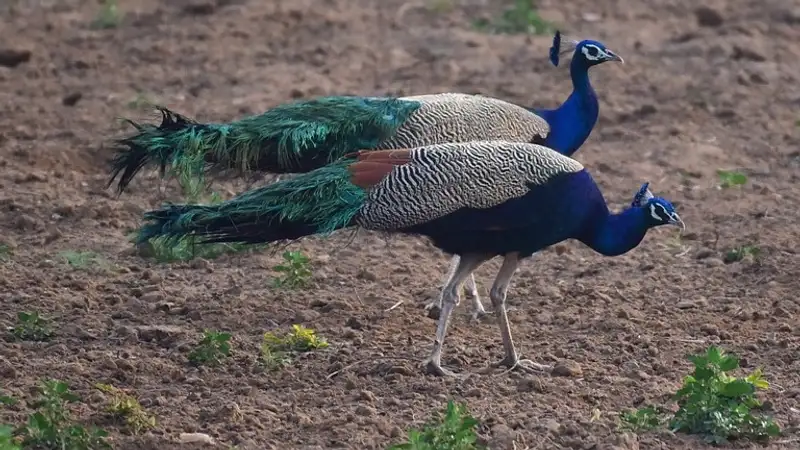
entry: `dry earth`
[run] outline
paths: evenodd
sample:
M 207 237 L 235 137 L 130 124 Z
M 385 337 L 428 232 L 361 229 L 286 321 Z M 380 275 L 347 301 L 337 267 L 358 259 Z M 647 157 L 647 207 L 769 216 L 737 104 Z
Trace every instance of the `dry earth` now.
M 428 353 L 436 325 L 421 307 L 434 295 L 449 260 L 420 239 L 383 239 L 363 232 L 345 249 L 349 235 L 307 240 L 295 246 L 313 258 L 314 288 L 291 293 L 270 288 L 278 256 L 270 254 L 228 256 L 208 262 L 160 265 L 132 254 L 126 238 L 145 210 L 158 205 L 155 176 L 143 177 L 119 199 L 106 189 L 106 141 L 128 131 L 113 120 L 118 116 L 148 118 L 139 102 L 146 97 L 202 121 L 228 121 L 295 98 L 347 93 L 364 95 L 450 91 L 479 92 L 526 104 L 554 106 L 571 91 L 567 70 L 546 63 L 550 36 L 489 36 L 472 29 L 471 20 L 495 14 L 504 2 L 481 0 L 417 3 L 394 0 L 242 0 L 220 4 L 153 1 L 123 2 L 121 24 L 109 30 L 90 27 L 101 8 L 96 2 L 13 0 L 1 6 L 0 47 L 22 53 L 0 57 L 0 239 L 14 251 L 10 261 L 0 264 L 0 326 L 12 326 L 18 311 L 39 310 L 55 319 L 57 336 L 50 343 L 5 342 L 0 348 L 0 375 L 5 393 L 26 399 L 40 376 L 63 378 L 90 403 L 78 411 L 83 420 L 96 420 L 92 382 L 106 382 L 132 390 L 159 419 L 158 429 L 142 437 L 131 437 L 110 426 L 117 449 L 183 449 L 175 440 L 180 432 L 203 432 L 240 449 L 384 448 L 443 408 L 448 398 L 466 401 L 482 423 L 479 434 L 494 448 L 569 449 L 704 449 L 695 438 L 664 434 L 622 435 L 616 428 L 616 412 L 643 402 L 665 401 L 690 368 L 684 356 L 714 342 L 741 355 L 746 368 L 763 366 L 774 387 L 767 395 L 781 424 L 790 429 L 798 422 L 800 351 L 798 241 L 800 237 L 797 113 L 800 102 L 800 12 L 788 2 L 776 0 L 713 0 L 698 14 L 693 1 L 543 1 L 541 14 L 574 36 L 600 39 L 626 59 L 626 64 L 593 68 L 592 79 L 601 99 L 601 117 L 595 132 L 577 156 L 591 170 L 615 209 L 627 204 L 642 181 L 650 180 L 654 191 L 673 200 L 689 228 L 682 240 L 671 230 L 653 230 L 636 250 L 618 258 L 604 258 L 573 242 L 535 256 L 519 272 L 510 292 L 514 334 L 524 356 L 575 368 L 570 376 L 476 375 L 463 382 L 423 375 L 416 363 Z M 314 353 L 277 374 L 254 371 L 256 349 L 263 331 L 288 328 L 294 322 L 314 328 L 334 344 L 330 351 Z M 476 372 L 503 354 L 495 321 L 471 324 L 463 304 L 448 337 L 445 360 L 455 370 Z M 232 332 L 235 358 L 219 369 L 194 369 L 187 364 L 186 351 L 206 328 Z M 79 271 L 57 256 L 64 251 L 93 251 L 108 264 Z M 718 190 L 717 168 L 743 170 L 750 180 L 742 189 Z M 760 261 L 722 262 L 726 250 L 745 244 L 761 248 Z M 477 278 L 485 294 L 498 263 L 481 268 Z M 799 447 L 792 431 L 768 449 Z M 1 420 L 21 420 L 25 411 L 15 407 L 0 412 Z M 230 194 L 240 187 L 223 185 Z

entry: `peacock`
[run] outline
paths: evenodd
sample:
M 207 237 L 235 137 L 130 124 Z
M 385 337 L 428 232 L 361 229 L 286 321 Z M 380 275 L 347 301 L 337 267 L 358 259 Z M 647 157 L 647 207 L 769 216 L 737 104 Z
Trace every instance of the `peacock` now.
M 457 268 L 442 291 L 443 305 L 438 321 L 434 348 L 423 364 L 430 373 L 443 376 L 456 375 L 441 366 L 442 348 L 450 315 L 459 302 L 459 289 L 474 270 L 497 255 L 505 258 L 489 293 L 498 318 L 506 356 L 497 365 L 534 371 L 547 370 L 551 367 L 519 358 L 512 339 L 505 304 L 507 289 L 520 261 L 549 246 L 568 239 L 575 239 L 606 256 L 622 255 L 639 245 L 650 228 L 666 224 L 686 228 L 670 201 L 652 195 L 647 182 L 637 191 L 629 208 L 619 213 L 610 213 L 603 196 L 590 174 L 579 162 L 538 144 L 490 140 L 461 143 L 444 143 L 405 149 L 354 152 L 326 166 L 249 191 L 216 205 L 170 205 L 146 213 L 137 237 L 140 243 L 161 236 L 168 241 L 191 235 L 203 242 L 275 243 L 356 227 L 383 232 L 424 236 L 443 252 L 460 257 Z
M 558 67 L 562 54 L 573 52 L 570 70 L 574 90 L 562 105 L 554 109 L 526 108 L 495 98 L 457 93 L 430 94 L 396 98 L 384 97 L 330 96 L 280 105 L 264 113 L 227 124 L 202 124 L 161 107 L 162 122 L 158 127 L 130 122 L 138 129 L 136 134 L 118 141 L 109 186 L 119 177 L 117 189 L 121 194 L 138 172 L 149 163 L 159 164 L 163 176 L 168 165 L 200 177 L 204 168 L 234 168 L 246 173 L 254 171 L 278 173 L 307 172 L 332 162 L 354 150 L 407 148 L 440 143 L 498 139 L 543 144 L 568 156 L 574 153 L 589 136 L 598 118 L 599 103 L 588 77 L 589 68 L 607 61 L 623 62 L 622 58 L 596 40 L 577 41 L 564 38 L 556 31 L 550 51 L 550 62 Z M 472 275 L 467 284 L 477 317 L 486 314 Z M 447 279 L 459 262 L 453 258 Z M 440 298 L 426 307 L 442 306 Z

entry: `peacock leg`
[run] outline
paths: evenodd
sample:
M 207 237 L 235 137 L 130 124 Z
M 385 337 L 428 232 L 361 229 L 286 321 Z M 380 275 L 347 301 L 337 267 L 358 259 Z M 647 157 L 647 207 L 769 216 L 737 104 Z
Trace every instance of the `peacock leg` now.
M 435 308 L 441 309 L 443 302 L 444 290 L 450 282 L 455 274 L 457 268 L 459 264 L 460 259 L 459 255 L 455 255 L 451 261 L 450 267 L 443 283 L 442 290 L 437 300 L 431 302 L 425 306 L 425 309 L 428 310 Z
M 486 316 L 487 313 L 481 302 L 477 286 L 475 281 L 474 274 L 470 274 L 470 275 L 466 283 L 466 286 L 473 300 L 473 306 L 474 310 L 472 316 L 473 320 L 478 320 L 482 317 Z
M 504 366 L 514 369 L 522 369 L 527 371 L 542 372 L 548 372 L 552 370 L 552 366 L 536 363 L 530 360 L 520 360 L 516 351 L 511 334 L 505 303 L 510 282 L 519 264 L 518 253 L 512 253 L 506 255 L 490 292 L 490 297 L 496 314 L 499 318 L 500 327 L 505 353 L 504 359 L 491 365 L 495 367 Z
M 441 310 L 443 301 L 444 289 L 452 279 L 458 266 L 460 259 L 459 255 L 455 255 L 451 261 L 450 267 L 444 281 L 442 290 L 437 300 L 431 302 L 425 306 L 426 311 L 437 307 Z M 473 300 L 473 306 L 475 310 L 473 313 L 473 318 L 477 319 L 487 314 L 481 302 L 474 276 L 471 274 L 467 281 L 470 295 Z
M 460 294 L 459 290 L 468 276 L 482 264 L 490 258 L 484 255 L 472 254 L 468 254 L 460 258 L 452 277 L 449 280 L 442 293 L 442 310 L 439 316 L 435 340 L 433 349 L 429 357 L 423 361 L 423 365 L 429 373 L 441 376 L 457 376 L 452 372 L 441 367 L 441 359 L 442 349 L 450 317 L 453 310 L 459 303 Z

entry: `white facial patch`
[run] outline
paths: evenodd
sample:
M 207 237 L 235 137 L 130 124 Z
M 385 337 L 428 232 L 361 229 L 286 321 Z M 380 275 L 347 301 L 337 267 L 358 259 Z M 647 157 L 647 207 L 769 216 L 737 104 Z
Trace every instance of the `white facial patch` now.
M 657 220 L 662 221 L 664 220 L 663 217 L 672 217 L 672 215 L 668 212 L 664 206 L 658 203 L 654 203 L 650 205 L 650 212 L 652 217 Z M 656 207 L 657 207 L 663 211 L 663 216 L 660 216 L 656 211 Z
M 598 61 L 612 58 L 611 55 L 597 46 L 590 44 L 585 44 L 581 50 L 584 56 L 587 60 L 594 61 Z M 594 54 L 594 55 L 590 54 L 590 48 Z

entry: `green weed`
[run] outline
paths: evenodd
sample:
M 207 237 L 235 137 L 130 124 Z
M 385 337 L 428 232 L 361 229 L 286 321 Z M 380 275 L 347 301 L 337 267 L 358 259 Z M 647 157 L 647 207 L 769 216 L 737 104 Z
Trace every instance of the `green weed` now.
M 312 273 L 309 267 L 310 259 L 299 251 L 287 251 L 283 253 L 284 264 L 283 262 L 272 269 L 283 274 L 274 280 L 275 287 L 292 289 L 307 286 L 310 280 Z
M 118 27 L 122 20 L 123 14 L 119 11 L 117 1 L 115 0 L 103 0 L 101 4 L 101 8 L 90 26 L 95 29 L 110 29 Z
M 282 336 L 278 336 L 272 332 L 268 332 L 264 334 L 260 350 L 261 350 L 260 361 L 268 370 L 276 370 L 290 363 L 293 355 L 314 350 L 328 348 L 330 344 L 323 338 L 319 337 L 313 329 L 306 328 L 301 325 L 293 325 L 291 331 Z
M 445 416 L 429 422 L 421 431 L 417 430 L 410 430 L 407 442 L 391 446 L 387 450 L 468 450 L 483 449 L 478 443 L 476 429 L 478 421 L 468 413 L 466 405 L 456 405 L 452 400 L 448 402 Z
M 86 251 L 65 251 L 59 253 L 59 257 L 71 267 L 78 270 L 85 270 L 97 266 L 106 266 L 106 261 L 94 252 Z
M 12 259 L 13 255 L 13 249 L 7 244 L 0 244 L 0 261 L 2 262 L 9 261 Z
M 741 261 L 748 257 L 758 260 L 761 255 L 761 251 L 759 247 L 752 245 L 745 245 L 732 248 L 725 253 L 723 260 L 726 263 L 740 262 Z
M 727 189 L 733 187 L 742 186 L 747 183 L 748 179 L 746 175 L 740 172 L 736 171 L 730 171 L 719 169 L 716 171 L 720 181 L 719 187 L 723 189 Z
M 756 397 L 756 390 L 767 389 L 769 385 L 760 368 L 745 377 L 736 377 L 729 374 L 739 368 L 739 362 L 736 357 L 712 346 L 703 354 L 688 356 L 694 367 L 693 372 L 684 378 L 683 386 L 675 393 L 674 400 L 679 408 L 670 418 L 663 410 L 648 406 L 635 411 L 622 413 L 620 417 L 624 427 L 641 430 L 656 428 L 666 423 L 673 432 L 680 432 L 702 436 L 708 443 L 721 444 L 734 440 L 744 440 L 765 441 L 780 434 L 780 428 L 771 417 L 759 415 L 758 410 L 762 408 L 762 404 Z
M 513 4 L 507 8 L 493 21 L 483 19 L 474 22 L 473 25 L 477 30 L 489 33 L 506 34 L 527 34 L 542 35 L 550 33 L 554 31 L 553 25 L 542 18 L 537 9 L 534 0 L 513 0 Z
M 142 432 L 156 427 L 156 421 L 155 417 L 147 413 L 136 398 L 128 394 L 122 390 L 111 385 L 98 383 L 94 386 L 99 390 L 109 395 L 108 403 L 105 409 L 110 415 L 126 424 L 133 434 L 139 434 Z
M 53 333 L 49 320 L 39 315 L 39 312 L 18 312 L 17 317 L 17 323 L 12 330 L 12 334 L 16 339 L 26 341 L 44 341 L 48 340 L 52 337 Z
M 231 351 L 230 342 L 232 335 L 228 333 L 205 330 L 203 337 L 196 347 L 189 353 L 188 358 L 193 365 L 219 366 L 223 360 L 229 356 Z
M 108 434 L 104 430 L 94 427 L 88 429 L 75 423 L 67 406 L 80 401 L 79 397 L 72 393 L 66 383 L 56 380 L 45 380 L 40 387 L 40 398 L 31 405 L 36 411 L 30 415 L 27 424 L 14 431 L 23 448 L 55 450 L 59 449 L 82 450 L 93 450 L 111 448 L 110 444 L 106 441 Z

